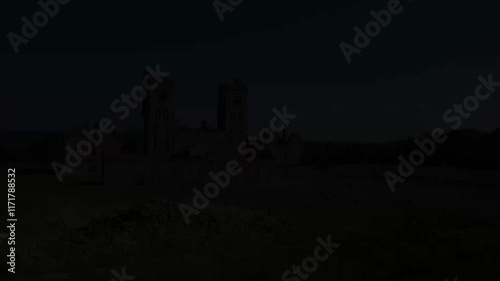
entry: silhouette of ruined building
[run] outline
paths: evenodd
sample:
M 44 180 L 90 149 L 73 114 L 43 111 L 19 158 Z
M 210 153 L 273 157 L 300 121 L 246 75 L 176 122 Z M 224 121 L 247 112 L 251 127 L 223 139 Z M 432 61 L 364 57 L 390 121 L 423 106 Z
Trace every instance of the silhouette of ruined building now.
M 156 88 L 148 93 L 147 97 L 142 103 L 143 128 L 139 131 L 128 131 L 124 132 L 117 130 L 110 134 L 105 134 L 104 141 L 92 151 L 72 173 L 65 175 L 65 182 L 94 182 L 136 184 L 159 184 L 209 180 L 208 172 L 225 170 L 228 161 L 235 160 L 243 164 L 246 158 L 238 153 L 238 148 L 248 136 L 248 86 L 238 79 L 231 83 L 218 85 L 217 128 L 209 128 L 204 121 L 199 128 L 190 128 L 179 125 L 176 119 L 176 100 L 175 81 L 168 77 Z M 257 157 L 245 166 L 245 171 L 238 176 L 239 180 L 262 179 L 297 174 L 293 167 L 302 158 L 303 142 L 298 134 L 288 134 L 285 130 L 275 136 L 274 140 L 262 151 L 257 151 Z M 84 137 L 81 132 L 82 128 L 75 127 L 66 137 L 66 143 L 73 147 Z M 98 123 L 85 125 L 86 130 L 97 129 Z

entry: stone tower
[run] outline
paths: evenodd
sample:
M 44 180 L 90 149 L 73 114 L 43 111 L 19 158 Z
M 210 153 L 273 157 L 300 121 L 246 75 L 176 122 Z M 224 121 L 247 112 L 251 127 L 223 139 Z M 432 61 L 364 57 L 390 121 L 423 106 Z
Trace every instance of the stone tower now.
M 176 126 L 175 113 L 175 81 L 169 77 L 167 78 L 153 90 L 148 92 L 147 98 L 143 102 L 142 114 L 144 122 L 144 144 L 145 153 L 160 155 L 169 155 L 173 152 L 175 139 L 174 139 Z
M 224 130 L 227 136 L 227 140 L 230 145 L 236 145 L 244 139 L 247 133 L 248 111 L 248 87 L 241 80 L 234 80 L 234 82 L 230 84 L 220 84 L 218 90 L 218 109 L 217 124 L 219 130 Z

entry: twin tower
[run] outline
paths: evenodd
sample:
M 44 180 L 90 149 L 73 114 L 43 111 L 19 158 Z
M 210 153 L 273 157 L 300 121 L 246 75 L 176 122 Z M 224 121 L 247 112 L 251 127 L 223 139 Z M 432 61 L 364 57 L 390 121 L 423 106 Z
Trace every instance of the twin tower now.
M 148 92 L 147 98 L 143 102 L 142 115 L 144 122 L 144 145 L 145 153 L 170 155 L 180 153 L 179 149 L 185 141 L 180 131 L 186 128 L 179 127 L 176 118 L 176 96 L 175 81 L 168 76 L 161 84 L 153 90 Z M 215 133 L 229 145 L 236 145 L 245 138 L 247 134 L 248 112 L 248 87 L 239 80 L 234 80 L 234 83 L 218 85 L 217 130 L 209 129 L 202 125 L 198 130 L 199 135 L 209 131 Z

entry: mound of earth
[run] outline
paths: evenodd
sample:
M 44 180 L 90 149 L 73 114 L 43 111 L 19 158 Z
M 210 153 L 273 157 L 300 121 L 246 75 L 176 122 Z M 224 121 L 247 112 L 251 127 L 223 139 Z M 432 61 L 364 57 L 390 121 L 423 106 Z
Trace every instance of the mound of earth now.
M 274 216 L 267 210 L 229 206 L 212 205 L 195 216 L 191 216 L 191 223 L 186 225 L 176 203 L 168 200 L 160 199 L 151 199 L 125 209 L 115 211 L 95 217 L 86 225 L 75 228 L 61 221 L 46 224 L 36 232 L 40 235 L 33 239 L 30 246 L 19 250 L 20 263 L 32 271 L 69 270 L 88 264 L 98 264 L 104 267 L 111 266 L 116 263 L 117 257 L 129 257 L 147 249 L 156 251 L 166 258 L 176 256 L 204 253 L 209 253 L 214 257 L 228 249 L 240 252 L 251 251 L 281 237 L 288 236 L 295 227 L 292 221 Z

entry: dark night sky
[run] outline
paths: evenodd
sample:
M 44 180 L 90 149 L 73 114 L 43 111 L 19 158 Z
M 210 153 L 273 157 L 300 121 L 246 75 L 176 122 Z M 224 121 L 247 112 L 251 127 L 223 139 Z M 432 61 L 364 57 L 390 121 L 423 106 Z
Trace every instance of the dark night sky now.
M 474 92 L 477 76 L 492 73 L 500 81 L 500 39 L 498 9 L 491 2 L 402 0 L 404 10 L 358 55 L 353 55 L 351 64 L 347 64 L 338 45 L 343 41 L 352 44 L 355 26 L 363 27 L 372 17 L 368 12 L 385 8 L 388 1 L 293 1 L 244 0 L 232 13 L 225 13 L 225 22 L 220 22 L 210 0 L 198 1 L 84 1 L 72 0 L 26 45 L 21 45 L 19 54 L 15 55 L 6 36 L 8 32 L 20 33 L 23 16 L 31 17 L 39 8 L 35 0 L 4 3 L 1 17 L 4 40 L 0 43 L 3 93 L 1 130 L 56 130 L 93 119 L 114 116 L 108 107 L 112 101 L 138 84 L 143 67 L 160 63 L 162 71 L 167 71 L 177 80 L 178 114 L 181 124 L 197 125 L 204 119 L 215 125 L 216 86 L 239 77 L 249 84 L 251 128 L 255 129 L 266 125 L 273 107 L 289 106 L 291 112 L 300 114 L 290 127 L 307 138 L 341 140 L 383 140 L 399 138 L 444 125 L 441 116 L 446 109 Z M 500 125 L 498 92 L 482 105 L 463 126 L 490 130 Z M 121 126 L 138 123 L 140 113 L 138 108 L 134 115 Z

